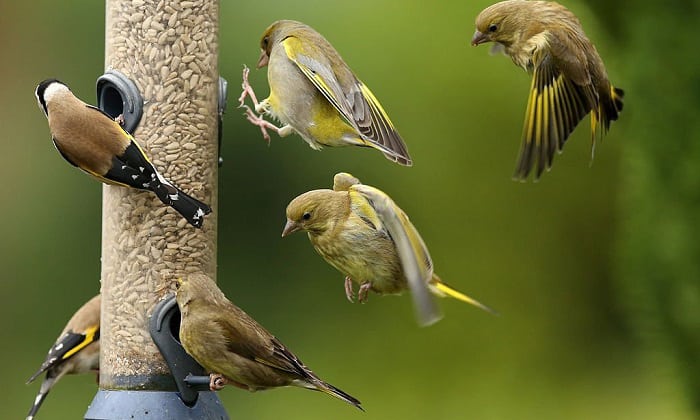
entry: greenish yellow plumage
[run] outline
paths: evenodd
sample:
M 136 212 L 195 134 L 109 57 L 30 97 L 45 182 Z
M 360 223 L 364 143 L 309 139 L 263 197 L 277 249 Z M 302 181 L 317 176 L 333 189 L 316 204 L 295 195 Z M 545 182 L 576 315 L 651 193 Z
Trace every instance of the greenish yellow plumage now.
M 394 294 L 409 290 L 413 295 L 419 322 L 426 325 L 438 320 L 440 316 L 427 291 L 442 296 L 449 295 L 491 312 L 487 307 L 447 286 L 433 272 L 432 260 L 422 239 L 404 212 L 383 192 L 373 187 L 361 184 L 357 178 L 345 173 L 339 173 L 334 177 L 334 190 L 325 189 L 309 191 L 292 200 L 286 210 L 287 222 L 282 236 L 301 230 L 306 231 L 315 250 L 331 265 L 346 275 L 346 292 L 348 299 L 353 300 L 352 281 L 360 284 L 359 301 L 365 300 L 368 290 L 380 294 Z
M 178 281 L 178 288 L 176 298 L 181 314 L 181 320 L 179 334 L 181 343 L 187 352 L 212 375 L 211 389 L 217 390 L 227 383 L 252 391 L 285 386 L 296 386 L 323 392 L 362 409 L 359 401 L 341 390 L 321 380 L 276 338 L 247 314 L 227 299 L 211 278 L 201 274 L 196 274 Z
M 555 2 L 542 1 L 508 0 L 490 6 L 482 11 L 476 19 L 476 31 L 472 40 L 473 46 L 492 41 L 519 66 L 533 73 L 522 136 L 519 158 L 514 176 L 518 179 L 526 179 L 531 171 L 535 167 L 535 178 L 539 178 L 543 171 L 550 168 L 555 152 L 561 152 L 565 142 L 578 123 L 587 115 L 591 114 L 591 141 L 593 146 L 597 137 L 602 137 L 608 130 L 612 121 L 617 120 L 622 109 L 623 90 L 611 86 L 603 63 L 595 47 L 586 36 L 578 19 L 569 10 Z
M 261 42 L 262 53 L 257 68 L 268 66 L 269 97 L 259 103 L 247 81 L 247 70 L 244 71 L 244 91 L 240 99 L 242 107 L 246 96 L 251 95 L 257 112 L 269 114 L 281 122 L 284 127 L 277 127 L 248 109 L 247 114 L 249 121 L 260 126 L 265 137 L 269 139 L 266 129 L 276 130 L 281 137 L 296 132 L 313 148 L 318 150 L 324 147 L 357 146 L 370 147 L 381 151 L 387 158 L 400 164 L 410 166 L 412 162 L 404 142 L 374 94 L 355 76 L 336 50 L 322 35 L 303 23 L 287 20 L 274 22 L 264 33 Z

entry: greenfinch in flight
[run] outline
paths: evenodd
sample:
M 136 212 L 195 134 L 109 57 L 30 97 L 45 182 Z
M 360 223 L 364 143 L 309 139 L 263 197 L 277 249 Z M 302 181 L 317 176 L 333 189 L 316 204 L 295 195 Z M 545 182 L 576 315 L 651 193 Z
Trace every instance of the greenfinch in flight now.
M 565 142 L 578 123 L 587 115 L 591 115 L 592 155 L 597 135 L 601 137 L 609 130 L 611 122 L 617 120 L 622 109 L 624 92 L 610 84 L 604 64 L 595 47 L 587 37 L 577 17 L 565 7 L 555 2 L 544 1 L 506 0 L 485 8 L 476 18 L 476 30 L 471 41 L 474 46 L 489 42 L 495 42 L 494 50 L 503 52 L 511 58 L 516 65 L 533 73 L 523 132 L 520 152 L 514 177 L 523 181 L 534 167 L 537 180 L 545 169 L 550 169 L 555 152 L 561 152 Z
M 307 192 L 293 199 L 286 208 L 287 221 L 282 234 L 283 237 L 297 231 L 306 231 L 314 248 L 326 261 L 345 275 L 345 289 L 347 298 L 352 302 L 354 298 L 353 281 L 359 283 L 358 300 L 364 302 L 369 291 L 381 294 L 397 294 L 407 290 L 411 290 L 419 325 L 429 325 L 439 320 L 441 316 L 430 294 L 441 296 L 450 296 L 490 312 L 493 310 L 442 282 L 433 271 L 433 264 L 426 245 L 405 213 L 383 192 L 376 188 L 361 184 L 358 179 L 347 173 L 339 173 L 334 176 L 334 189 L 320 189 Z
M 243 92 L 240 98 L 240 104 L 247 109 L 248 120 L 260 127 L 265 138 L 270 141 L 266 129 L 272 129 L 282 137 L 296 132 L 314 149 L 318 150 L 323 147 L 354 146 L 370 147 L 379 150 L 390 160 L 406 166 L 413 165 L 406 146 L 384 109 L 369 88 L 357 78 L 332 45 L 319 33 L 305 24 L 289 20 L 281 20 L 274 23 L 265 30 L 261 40 L 261 54 L 256 67 L 268 66 L 269 97 L 259 103 L 248 81 L 248 69 L 244 68 Z M 243 103 L 246 96 L 250 96 L 258 113 L 269 114 L 284 125 L 279 128 L 254 112 Z

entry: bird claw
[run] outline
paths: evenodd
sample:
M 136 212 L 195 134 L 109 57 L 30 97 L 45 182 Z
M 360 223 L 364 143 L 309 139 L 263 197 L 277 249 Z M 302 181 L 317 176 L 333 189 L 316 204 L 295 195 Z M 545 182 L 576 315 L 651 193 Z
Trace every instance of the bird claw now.
M 262 133 L 263 137 L 269 145 L 271 139 L 267 131 L 268 128 L 273 129 L 271 130 L 279 131 L 278 127 L 266 120 L 260 115 L 256 114 L 251 108 L 246 105 L 243 106 L 247 109 L 246 110 L 245 114 L 248 121 L 254 125 L 259 127 Z
M 366 302 L 367 300 L 368 293 L 372 286 L 372 282 L 366 282 L 361 284 L 358 293 L 358 300 L 361 304 L 362 303 Z
M 248 121 L 261 129 L 263 137 L 269 145 L 271 139 L 267 131 L 267 129 L 273 130 L 279 134 L 284 133 L 284 135 L 288 135 L 291 128 L 286 129 L 287 126 L 281 128 L 266 120 L 261 115 L 268 111 L 269 104 L 266 100 L 259 102 L 248 80 L 250 69 L 246 66 L 244 66 L 243 71 L 242 92 L 239 98 L 239 108 L 245 108 L 245 114 Z M 245 102 L 246 97 L 250 97 L 254 107 L 255 111 L 248 106 Z
M 220 374 L 211 373 L 210 376 L 210 390 L 213 391 L 218 391 L 224 388 L 227 383 L 228 383 L 224 376 Z
M 125 120 L 123 114 L 119 114 L 118 116 L 114 118 L 114 121 L 118 123 L 121 126 L 123 126 L 125 122 Z
M 346 296 L 350 303 L 354 303 L 354 297 L 355 297 L 353 289 L 352 280 L 350 276 L 346 276 L 345 279 L 345 284 L 344 282 Z

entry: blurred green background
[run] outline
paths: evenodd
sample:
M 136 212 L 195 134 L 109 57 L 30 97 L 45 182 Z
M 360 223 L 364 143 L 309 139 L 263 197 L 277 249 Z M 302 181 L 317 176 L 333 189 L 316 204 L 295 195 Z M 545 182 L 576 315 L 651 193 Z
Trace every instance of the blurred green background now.
M 597 152 L 591 166 L 588 122 L 583 122 L 540 183 L 511 182 L 530 78 L 503 56 L 489 57 L 488 47 L 469 47 L 474 18 L 490 1 L 357 0 L 343 3 L 319 1 L 221 2 L 220 70 L 230 87 L 220 179 L 219 285 L 228 296 L 279 337 L 321 377 L 361 399 L 367 411 L 363 414 L 328 397 L 295 388 L 251 394 L 232 388 L 219 393 L 232 418 L 497 419 L 696 419 L 700 405 L 700 245 L 700 88 L 696 53 L 698 2 L 674 0 L 660 8 L 643 2 L 567 1 L 604 58 L 611 80 L 627 91 L 625 111 Z M 0 265 L 4 268 L 2 317 L 5 390 L 1 396 L 3 418 L 22 418 L 30 406 L 39 385 L 24 386 L 72 312 L 99 289 L 101 186 L 65 163 L 52 147 L 45 119 L 35 102 L 33 88 L 44 78 L 57 77 L 68 83 L 76 94 L 93 103 L 95 79 L 103 72 L 104 2 L 38 0 L 33 2 L 0 1 L 1 77 L 0 125 L 4 138 L 0 190 Z M 260 34 L 269 23 L 280 18 L 300 19 L 324 34 L 380 99 L 409 146 L 416 165 L 409 169 L 388 163 L 379 152 L 361 149 L 311 150 L 299 137 L 275 138 L 269 147 L 235 107 L 242 66 L 256 64 Z M 280 240 L 286 203 L 302 191 L 331 186 L 333 174 L 343 169 L 388 192 L 410 216 L 430 248 L 442 279 L 501 311 L 497 318 L 455 301 L 441 301 L 446 318 L 427 330 L 415 326 L 410 297 L 371 297 L 366 305 L 347 303 L 340 275 L 317 256 L 303 234 Z M 96 391 L 94 377 L 66 377 L 48 398 L 38 417 L 46 419 L 81 418 Z M 265 70 L 251 72 L 251 82 L 262 98 L 268 93 Z

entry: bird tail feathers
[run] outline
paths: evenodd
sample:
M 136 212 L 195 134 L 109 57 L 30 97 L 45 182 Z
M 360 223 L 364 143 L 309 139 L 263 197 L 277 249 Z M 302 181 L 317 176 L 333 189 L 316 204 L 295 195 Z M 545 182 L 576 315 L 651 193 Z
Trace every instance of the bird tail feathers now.
M 609 130 L 611 122 L 617 120 L 623 108 L 624 91 L 611 85 L 609 94 L 601 98 L 598 107 L 591 112 L 591 163 L 594 157 L 596 137 L 602 138 Z
M 445 283 L 434 273 L 432 278 L 428 285 L 432 293 L 440 297 L 444 297 L 448 296 L 472 305 L 492 314 L 498 315 L 498 312 L 463 293 L 458 291 Z
M 361 402 L 352 396 L 328 383 L 319 380 L 312 389 L 320 391 L 328 395 L 335 397 L 348 403 L 354 406 L 363 411 L 365 410 L 361 407 Z
M 598 118 L 602 124 L 603 135 L 609 130 L 610 124 L 613 121 L 617 120 L 623 108 L 624 91 L 611 85 L 609 94 L 601 100 L 597 114 Z
M 33 420 L 52 387 L 59 378 L 48 375 L 47 376 L 42 383 L 40 390 L 36 396 L 32 406 L 29 411 L 27 415 L 26 420 Z
M 206 204 L 192 197 L 173 185 L 156 172 L 157 179 L 153 181 L 151 186 L 153 191 L 164 204 L 170 206 L 183 216 L 190 224 L 198 228 L 202 227 L 204 215 L 211 213 L 212 209 Z

